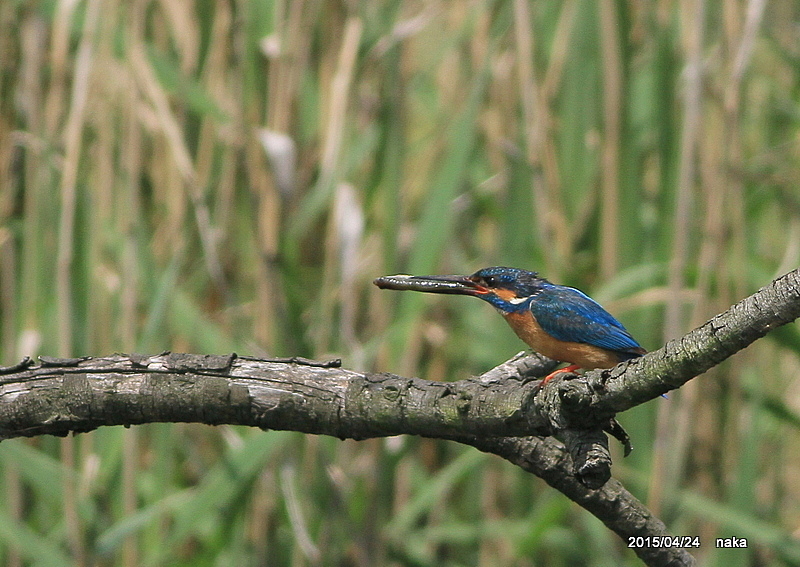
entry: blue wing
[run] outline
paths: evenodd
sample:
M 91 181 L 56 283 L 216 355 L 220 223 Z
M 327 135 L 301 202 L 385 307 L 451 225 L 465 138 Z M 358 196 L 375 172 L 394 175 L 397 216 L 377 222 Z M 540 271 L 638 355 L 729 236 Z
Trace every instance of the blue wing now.
M 530 304 L 530 309 L 540 326 L 549 334 L 557 339 L 564 341 L 583 343 L 622 353 L 637 355 L 644 352 L 639 344 L 617 320 L 595 301 L 577 289 L 553 285 L 543 289 Z

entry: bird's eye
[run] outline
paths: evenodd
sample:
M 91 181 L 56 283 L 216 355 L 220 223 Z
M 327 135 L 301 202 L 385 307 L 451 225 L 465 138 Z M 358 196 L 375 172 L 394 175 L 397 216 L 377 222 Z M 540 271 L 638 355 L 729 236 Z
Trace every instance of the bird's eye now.
M 488 285 L 490 286 L 494 286 L 496 285 L 498 281 L 496 277 L 494 276 L 488 276 L 484 278 L 484 282 Z

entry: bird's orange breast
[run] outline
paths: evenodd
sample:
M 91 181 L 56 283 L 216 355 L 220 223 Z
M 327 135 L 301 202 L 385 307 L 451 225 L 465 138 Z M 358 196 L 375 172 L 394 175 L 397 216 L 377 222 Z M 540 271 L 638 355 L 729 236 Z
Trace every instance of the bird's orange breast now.
M 556 360 L 575 364 L 584 369 L 611 368 L 620 362 L 620 357 L 612 351 L 584 343 L 563 341 L 555 338 L 544 331 L 530 311 L 526 310 L 521 312 L 503 313 L 505 319 L 518 336 L 535 351 L 545 356 Z

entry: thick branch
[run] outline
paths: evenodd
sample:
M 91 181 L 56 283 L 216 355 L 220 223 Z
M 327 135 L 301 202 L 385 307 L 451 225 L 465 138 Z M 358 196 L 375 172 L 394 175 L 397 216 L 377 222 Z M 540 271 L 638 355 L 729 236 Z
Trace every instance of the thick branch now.
M 71 431 L 88 431 L 104 425 L 129 425 L 150 422 L 197 422 L 215 425 L 225 423 L 360 439 L 401 434 L 417 434 L 437 437 L 458 434 L 489 435 L 511 435 L 550 434 L 551 426 L 542 412 L 530 411 L 539 382 L 526 379 L 486 380 L 465 380 L 450 383 L 434 382 L 388 374 L 358 373 L 329 364 L 300 360 L 261 360 L 233 355 L 217 356 L 167 353 L 155 356 L 127 355 L 80 359 L 55 359 L 43 357 L 40 365 L 14 369 L 0 378 L 0 439 L 45 434 L 63 435 Z
M 566 449 L 553 439 L 538 437 L 486 437 L 493 434 L 528 430 L 521 408 L 539 386 L 529 376 L 548 372 L 554 363 L 536 355 L 518 356 L 475 380 L 445 384 L 388 375 L 373 376 L 340 369 L 333 363 L 322 363 L 303 359 L 263 360 L 242 357 L 163 354 L 154 356 L 118 355 L 103 358 L 61 359 L 42 357 L 42 365 L 33 365 L 31 360 L 0 370 L 0 438 L 87 431 L 103 425 L 126 425 L 159 421 L 187 421 L 214 424 L 230 423 L 356 438 L 409 433 L 455 440 L 500 456 L 537 475 L 594 514 L 626 541 L 631 536 L 667 536 L 665 526 L 617 482 L 608 482 L 599 490 L 588 489 L 572 475 L 572 461 Z M 634 549 L 650 565 L 692 565 L 693 559 L 683 549 Z M 481 417 L 481 407 L 497 403 L 496 396 L 505 401 Z
M 666 526 L 616 480 L 612 479 L 596 490 L 588 489 L 572 475 L 572 464 L 566 450 L 550 438 L 528 437 L 524 438 L 502 438 L 456 439 L 484 451 L 498 455 L 534 474 L 600 519 L 606 526 L 617 534 L 627 545 L 629 538 L 644 537 L 662 539 L 669 536 Z M 694 565 L 695 561 L 688 551 L 679 547 L 640 547 L 632 549 L 649 566 L 673 567 Z
M 607 482 L 610 464 L 603 429 L 625 439 L 612 415 L 675 388 L 750 344 L 772 329 L 800 317 L 800 269 L 777 280 L 694 331 L 659 350 L 611 370 L 590 372 L 580 379 L 556 379 L 544 389 L 534 377 L 551 370 L 553 363 L 535 356 L 519 356 L 476 379 L 439 383 L 387 374 L 365 374 L 342 369 L 335 364 L 296 359 L 261 360 L 241 357 L 164 354 L 155 356 L 119 355 L 104 358 L 56 359 L 42 357 L 39 366 L 28 361 L 0 370 L 0 438 L 86 431 L 105 425 L 127 425 L 159 421 L 249 425 L 267 429 L 284 429 L 358 439 L 399 434 L 413 434 L 456 440 L 501 456 L 535 474 L 596 515 L 621 537 L 666 535 L 665 527 L 615 481 Z M 649 565 L 687 565 L 693 561 L 683 549 L 635 549 Z M 557 435 L 567 446 L 562 448 L 555 440 L 532 436 Z

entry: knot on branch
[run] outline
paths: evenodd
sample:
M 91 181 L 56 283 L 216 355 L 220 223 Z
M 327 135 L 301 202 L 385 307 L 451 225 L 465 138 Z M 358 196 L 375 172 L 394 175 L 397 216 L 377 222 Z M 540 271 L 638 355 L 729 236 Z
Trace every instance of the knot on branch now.
M 558 436 L 564 443 L 573 461 L 573 470 L 576 477 L 583 485 L 591 489 L 597 489 L 603 486 L 611 477 L 611 466 L 612 462 L 609 451 L 608 440 L 603 431 L 598 429 L 588 430 L 572 430 L 568 429 L 560 432 Z
M 550 434 L 563 442 L 572 459 L 575 477 L 586 487 L 596 489 L 604 485 L 610 478 L 612 460 L 610 454 L 606 432 L 610 433 L 625 446 L 625 455 L 629 454 L 631 447 L 628 435 L 611 414 L 594 406 L 596 391 L 587 380 L 574 374 L 554 379 L 546 388 L 540 388 L 531 403 L 536 407 L 531 412 L 545 418 L 549 426 Z

